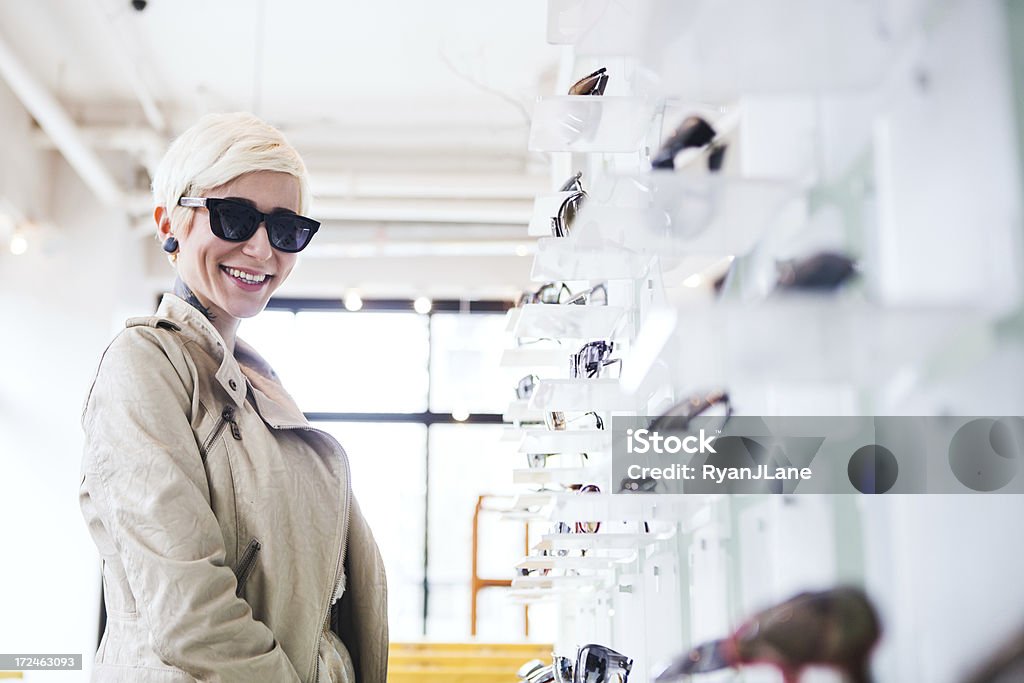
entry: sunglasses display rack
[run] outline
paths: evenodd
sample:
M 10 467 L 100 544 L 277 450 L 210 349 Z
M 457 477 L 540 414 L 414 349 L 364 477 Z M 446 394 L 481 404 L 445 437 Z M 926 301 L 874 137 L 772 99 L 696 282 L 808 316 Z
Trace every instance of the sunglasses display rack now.
M 627 311 L 621 306 L 599 306 L 528 304 L 522 307 L 513 331 L 514 336 L 522 338 L 610 339 L 618 328 Z

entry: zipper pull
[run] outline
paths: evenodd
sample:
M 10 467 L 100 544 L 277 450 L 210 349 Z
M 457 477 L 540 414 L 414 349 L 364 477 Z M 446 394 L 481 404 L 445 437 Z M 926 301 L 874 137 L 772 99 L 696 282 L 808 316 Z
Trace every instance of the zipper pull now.
M 226 422 L 230 424 L 231 432 L 234 439 L 238 440 L 242 440 L 242 437 L 240 429 L 235 418 L 235 412 L 233 406 L 225 406 L 222 412 L 222 417 Z

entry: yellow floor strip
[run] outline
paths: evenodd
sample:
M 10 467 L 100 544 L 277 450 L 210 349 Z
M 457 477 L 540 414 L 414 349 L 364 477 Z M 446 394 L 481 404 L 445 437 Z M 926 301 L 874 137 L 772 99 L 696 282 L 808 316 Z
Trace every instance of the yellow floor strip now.
M 521 643 L 481 643 L 477 642 L 451 643 L 411 642 L 407 643 L 391 643 L 389 650 L 389 683 L 517 683 L 516 671 L 526 662 L 532 659 L 550 660 L 552 648 L 551 644 Z

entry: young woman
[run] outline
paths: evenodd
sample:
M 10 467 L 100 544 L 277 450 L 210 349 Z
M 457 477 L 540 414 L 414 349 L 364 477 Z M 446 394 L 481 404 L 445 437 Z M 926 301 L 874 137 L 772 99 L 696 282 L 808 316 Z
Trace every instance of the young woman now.
M 85 438 L 81 491 L 82 511 L 101 556 L 107 623 L 95 661 L 93 681 L 348 682 L 385 683 L 388 645 L 385 575 L 377 546 L 352 494 L 346 453 L 333 437 L 310 426 L 269 365 L 235 333 L 241 319 L 256 315 L 286 279 L 320 224 L 304 216 L 310 203 L 307 173 L 301 158 L 276 129 L 248 114 L 207 115 L 172 144 L 154 177 L 155 220 L 161 245 L 178 272 L 173 293 L 165 293 L 155 316 L 130 319 L 104 353 L 82 415 Z

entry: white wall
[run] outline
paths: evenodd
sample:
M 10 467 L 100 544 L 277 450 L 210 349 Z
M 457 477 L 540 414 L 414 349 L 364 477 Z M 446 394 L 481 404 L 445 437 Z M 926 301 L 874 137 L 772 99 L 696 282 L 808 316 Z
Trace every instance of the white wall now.
M 0 145 L 5 151 L 0 193 L 19 205 L 26 214 L 51 220 L 54 230 L 30 236 L 29 252 L 13 256 L 4 244 L 0 256 L 0 320 L 5 321 L 0 341 L 0 526 L 3 536 L 0 567 L 0 642 L 8 653 L 81 653 L 89 662 L 95 649 L 98 622 L 99 560 L 79 512 L 78 493 L 81 450 L 80 409 L 101 352 L 128 311 L 149 310 L 153 297 L 142 285 L 142 263 L 138 240 L 125 239 L 128 227 L 118 211 L 100 207 L 61 157 L 39 154 L 28 143 L 31 120 L 6 88 L 0 83 Z M 26 672 L 25 681 L 86 680 L 86 671 L 79 673 Z

